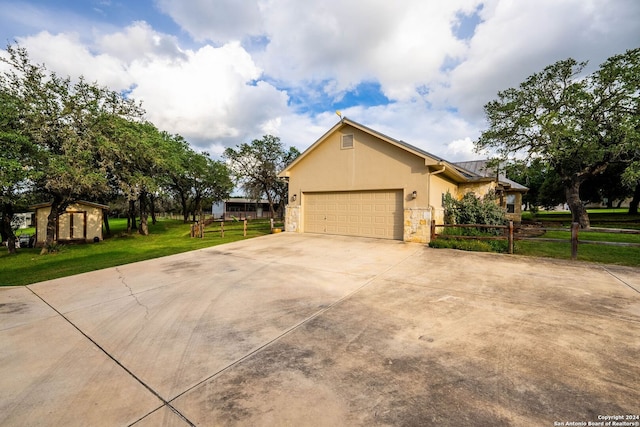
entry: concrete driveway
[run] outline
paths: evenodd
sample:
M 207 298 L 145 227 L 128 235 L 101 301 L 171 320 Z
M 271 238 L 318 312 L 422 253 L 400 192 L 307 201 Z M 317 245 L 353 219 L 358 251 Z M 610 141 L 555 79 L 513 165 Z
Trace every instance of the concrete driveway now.
M 551 426 L 571 422 L 607 422 L 602 417 L 640 415 L 640 269 L 433 249 L 420 245 L 392 241 L 283 233 L 23 287 L 0 288 L 0 426 L 48 425 L 56 426 L 123 425 L 148 426 L 229 425 L 417 425 L 522 425 Z

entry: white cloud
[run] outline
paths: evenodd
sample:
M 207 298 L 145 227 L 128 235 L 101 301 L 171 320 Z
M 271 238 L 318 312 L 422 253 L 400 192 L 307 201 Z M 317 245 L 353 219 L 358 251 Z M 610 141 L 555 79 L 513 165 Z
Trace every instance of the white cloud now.
M 185 51 L 186 60 L 178 61 L 157 58 L 152 61 L 134 61 L 130 67 L 130 73 L 137 83 L 130 96 L 143 101 L 149 119 L 162 129 L 170 129 L 201 145 L 213 140 L 238 142 L 239 139 L 259 130 L 266 123 L 286 110 L 286 95 L 265 82 L 251 83 L 260 76 L 261 71 L 238 43 L 234 41 L 219 48 L 206 46 L 196 51 Z
M 465 50 L 465 43 L 452 35 L 452 26 L 460 10 L 471 11 L 479 1 L 441 2 L 427 2 L 420 0 L 407 0 L 401 5 L 393 2 L 378 0 L 344 2 L 337 0 L 299 2 L 295 0 L 268 1 L 264 7 L 265 27 L 270 41 L 259 61 L 267 74 L 281 80 L 301 84 L 311 81 L 335 80 L 334 90 L 341 91 L 355 86 L 363 80 L 375 80 L 381 83 L 383 91 L 388 97 L 399 100 L 408 100 L 416 95 L 416 88 L 437 79 L 440 69 L 447 58 L 460 56 Z
M 590 60 L 594 69 L 609 56 L 637 46 L 640 35 L 640 3 L 634 0 L 613 0 L 604 8 L 602 2 L 592 0 L 567 0 L 560 2 L 554 0 L 516 1 L 493 0 L 486 2 L 481 14 L 483 21 L 477 28 L 464 60 L 449 74 L 445 86 L 435 87 L 429 99 L 436 105 L 455 105 L 464 116 L 477 118 L 483 115 L 482 106 L 495 97 L 498 91 L 516 86 L 532 74 L 557 61 L 571 57 L 578 60 Z
M 123 31 L 105 34 L 98 37 L 96 44 L 96 48 L 105 53 L 126 63 L 159 57 L 182 59 L 186 58 L 180 47 L 176 37 L 160 33 L 153 30 L 149 24 L 143 21 L 138 21 L 123 29 Z
M 268 133 L 281 137 L 283 143 L 305 149 L 338 121 L 331 104 L 326 105 L 327 112 L 308 111 L 297 113 L 287 105 L 289 95 L 275 86 L 284 87 L 314 105 L 326 99 L 336 102 L 363 82 L 377 82 L 393 103 L 373 107 L 357 106 L 342 109 L 345 115 L 363 124 L 452 161 L 478 156 L 469 147 L 485 126 L 482 108 L 498 91 L 516 85 L 535 72 L 562 58 L 589 59 L 594 68 L 609 56 L 637 46 L 640 35 L 640 3 L 636 0 L 609 0 L 605 8 L 600 0 L 459 0 L 443 2 L 418 0 L 391 2 L 387 0 L 243 0 L 151 0 L 183 28 L 184 34 L 164 34 L 146 21 L 133 21 L 119 28 L 105 21 L 91 21 L 101 14 L 82 16 L 76 13 L 25 5 L 24 9 L 0 0 L 5 12 L 0 18 L 4 28 L 27 28 L 29 36 L 19 39 L 34 59 L 63 75 L 84 76 L 117 90 L 133 88 L 130 95 L 142 101 L 150 119 L 161 129 L 181 134 L 195 146 L 219 155 L 225 147 L 248 141 Z M 463 41 L 454 35 L 462 15 L 469 15 L 478 10 L 482 21 Z M 189 33 L 198 43 L 183 39 Z M 49 29 L 36 32 L 33 28 Z
M 125 64 L 112 56 L 107 54 L 91 52 L 87 46 L 80 41 L 80 37 L 76 34 L 69 34 L 61 33 L 54 35 L 47 32 L 42 32 L 34 36 L 18 39 L 19 43 L 28 50 L 31 59 L 36 63 L 43 63 L 51 70 L 62 76 L 69 76 L 75 79 L 83 75 L 89 82 L 96 82 L 100 85 L 107 86 L 115 90 L 121 90 L 129 87 L 135 82 L 127 73 Z
M 96 81 L 118 91 L 131 88 L 130 96 L 143 103 L 148 119 L 161 129 L 173 133 L 179 133 L 199 149 L 211 150 L 213 154 L 219 154 L 224 146 L 234 145 L 261 136 L 265 130 L 273 130 L 273 123 L 288 112 L 287 95 L 265 82 L 257 81 L 262 71 L 238 42 L 229 43 L 217 48 L 207 45 L 197 50 L 179 51 L 171 38 L 156 32 L 144 23 L 136 23 L 122 32 L 101 36 L 96 43 L 102 53 L 93 53 L 73 35 L 63 34 L 53 35 L 45 32 L 21 40 L 21 45 L 27 48 L 33 61 L 46 64 L 48 68 L 63 76 L 77 77 L 82 74 L 90 81 Z M 120 50 L 114 48 L 128 36 L 132 40 Z M 163 45 L 162 40 L 167 41 L 168 49 Z
M 464 137 L 466 138 L 454 140 L 448 144 L 447 143 L 446 156 L 443 157 L 452 158 L 457 160 L 466 159 L 476 159 L 479 155 L 474 150 L 474 144 L 473 140 L 469 137 Z
M 261 34 L 261 14 L 258 0 L 192 0 L 188 1 L 180 0 L 156 0 L 157 5 L 197 41 L 204 41 L 208 40 L 221 44 L 231 40 L 240 40 L 248 35 Z

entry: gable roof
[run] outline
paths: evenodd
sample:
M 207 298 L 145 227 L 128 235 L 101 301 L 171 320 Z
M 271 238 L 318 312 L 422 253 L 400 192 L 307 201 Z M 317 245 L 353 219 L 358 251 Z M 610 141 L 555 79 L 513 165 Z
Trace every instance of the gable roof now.
M 465 171 L 461 170 L 445 160 L 439 157 L 410 144 L 404 141 L 395 139 L 345 117 L 341 117 L 343 118 L 308 148 L 290 164 L 281 171 L 278 175 L 280 177 L 288 177 L 291 169 L 311 153 L 331 135 L 340 129 L 346 126 L 350 126 L 375 137 L 381 140 L 424 159 L 425 166 L 445 166 L 445 174 L 459 182 L 466 182 L 471 176 Z

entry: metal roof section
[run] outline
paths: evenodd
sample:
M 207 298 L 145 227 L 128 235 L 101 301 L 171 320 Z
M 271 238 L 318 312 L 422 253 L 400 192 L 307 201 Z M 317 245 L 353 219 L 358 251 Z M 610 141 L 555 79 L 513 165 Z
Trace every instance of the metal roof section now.
M 454 165 L 468 172 L 471 176 L 470 180 L 475 180 L 480 181 L 484 179 L 488 179 L 493 180 L 497 178 L 497 181 L 512 190 L 524 192 L 528 191 L 528 188 L 514 181 L 507 178 L 506 176 L 499 173 L 496 175 L 495 169 L 488 166 L 488 160 L 480 160 L 460 162 L 453 163 Z

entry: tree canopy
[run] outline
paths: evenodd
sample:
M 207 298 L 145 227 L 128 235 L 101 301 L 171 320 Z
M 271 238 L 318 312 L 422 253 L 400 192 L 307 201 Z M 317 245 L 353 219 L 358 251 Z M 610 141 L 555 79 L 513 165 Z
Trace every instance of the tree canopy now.
M 261 139 L 253 140 L 250 144 L 246 143 L 241 144 L 237 149 L 227 148 L 223 154 L 228 161 L 231 172 L 241 185 L 249 197 L 257 200 L 265 197 L 268 201 L 271 214 L 275 216 L 275 205 L 282 209 L 284 203 L 287 199 L 287 184 L 279 179 L 277 174 L 301 154 L 294 146 L 286 150 L 279 138 L 271 135 L 266 135 Z
M 24 208 L 20 201 L 30 194 L 52 202 L 47 228 L 47 239 L 43 252 L 54 242 L 56 220 L 71 203 L 80 200 L 107 200 L 122 196 L 129 202 L 132 227 L 135 222 L 135 203 L 139 204 L 140 234 L 147 234 L 148 207 L 153 207 L 153 197 L 165 188 L 172 190 L 177 176 L 183 178 L 181 190 L 197 209 L 202 210 L 203 201 L 216 201 L 227 197 L 233 187 L 225 164 L 213 160 L 205 153 L 195 153 L 182 137 L 168 135 L 146 120 L 140 104 L 122 94 L 83 79 L 62 78 L 41 64 L 32 64 L 25 48 L 9 45 L 7 49 L 8 56 L 0 58 L 8 68 L 0 74 L 0 205 L 2 216 L 2 237 L 10 242 L 16 240 L 10 225 L 11 218 L 17 207 Z
M 621 163 L 625 165 L 621 179 L 630 187 L 638 185 L 640 173 L 640 49 L 634 49 L 607 59 L 595 72 L 585 75 L 586 62 L 578 62 L 573 59 L 559 61 L 526 79 L 518 88 L 510 88 L 498 93 L 498 98 L 484 106 L 489 125 L 475 145 L 478 150 L 495 149 L 501 157 L 523 156 L 529 160 L 539 159 L 554 170 L 564 189 L 566 201 L 572 213 L 573 220 L 580 223 L 583 228 L 589 228 L 589 219 L 580 197 L 580 188 L 588 180 L 601 174 L 613 163 Z

